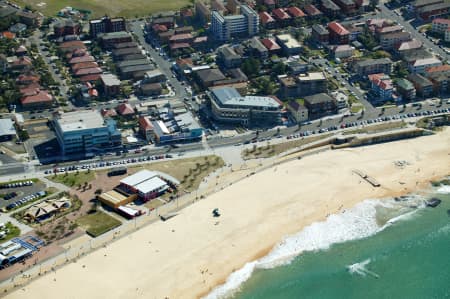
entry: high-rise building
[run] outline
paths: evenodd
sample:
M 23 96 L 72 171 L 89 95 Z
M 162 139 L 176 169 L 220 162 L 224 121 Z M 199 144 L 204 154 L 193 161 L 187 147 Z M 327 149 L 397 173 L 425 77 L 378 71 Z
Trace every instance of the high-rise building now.
M 96 37 L 100 34 L 103 33 L 117 32 L 122 31 L 126 31 L 126 26 L 125 19 L 121 17 L 115 18 L 110 18 L 106 16 L 100 19 L 90 20 L 89 23 L 90 31 L 90 35 L 95 38 Z
M 212 11 L 211 18 L 211 30 L 214 37 L 218 40 L 226 41 L 233 37 L 240 37 L 253 36 L 259 32 L 259 16 L 253 9 L 246 5 L 240 5 L 240 14 L 228 15 L 224 16 L 218 11 Z

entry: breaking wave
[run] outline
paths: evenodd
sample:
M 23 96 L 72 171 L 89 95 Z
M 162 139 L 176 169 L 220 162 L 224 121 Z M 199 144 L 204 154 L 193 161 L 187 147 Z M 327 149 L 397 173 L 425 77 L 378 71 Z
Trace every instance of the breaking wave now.
M 349 210 L 336 214 L 331 215 L 324 221 L 311 224 L 298 233 L 288 237 L 274 247 L 270 253 L 258 260 L 250 262 L 240 269 L 232 273 L 224 284 L 217 287 L 210 292 L 204 299 L 214 299 L 227 298 L 237 291 L 242 284 L 249 279 L 255 269 L 268 269 L 287 264 L 291 262 L 296 256 L 305 251 L 315 251 L 328 249 L 331 245 L 364 238 L 371 236 L 383 230 L 398 221 L 410 218 L 415 212 L 419 208 L 425 207 L 424 199 L 418 196 L 412 196 L 403 201 L 387 200 L 383 201 L 373 200 L 366 200 L 358 204 Z M 363 271 L 363 267 L 371 260 L 359 264 L 349 265 L 356 269 Z M 384 211 L 389 210 L 383 218 L 387 218 L 380 222 L 379 215 L 381 207 Z

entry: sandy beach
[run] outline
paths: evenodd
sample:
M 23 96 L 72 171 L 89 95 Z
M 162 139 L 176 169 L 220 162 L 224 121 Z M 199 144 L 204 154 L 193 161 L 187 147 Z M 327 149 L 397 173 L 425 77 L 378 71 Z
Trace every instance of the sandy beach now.
M 329 215 L 351 207 L 362 200 L 370 198 L 381 198 L 398 195 L 427 187 L 429 181 L 450 174 L 450 128 L 435 135 L 364 147 L 331 150 L 279 165 L 256 174 L 182 210 L 179 215 L 165 222 L 157 222 L 140 230 L 38 279 L 8 295 L 4 298 L 31 298 L 35 296 L 48 299 L 58 298 L 198 298 L 207 294 L 216 286 L 224 282 L 231 273 L 245 264 L 266 254 L 285 237 L 295 233 L 311 223 L 325 219 Z M 354 173 L 355 169 L 366 173 L 374 178 L 382 185 L 378 188 L 374 187 Z M 213 218 L 211 212 L 215 208 L 219 208 L 222 217 Z M 394 161 L 408 161 L 403 168 L 396 165 Z

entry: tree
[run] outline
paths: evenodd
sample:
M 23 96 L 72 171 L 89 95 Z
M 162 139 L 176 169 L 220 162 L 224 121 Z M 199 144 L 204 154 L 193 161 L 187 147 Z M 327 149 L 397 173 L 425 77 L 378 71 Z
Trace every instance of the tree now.
M 97 189 L 96 189 L 94 193 L 97 195 L 99 195 L 104 192 L 101 190 L 103 189 L 99 188 Z
M 241 67 L 242 71 L 249 77 L 252 78 L 258 75 L 260 71 L 260 63 L 258 59 L 251 57 L 249 59 L 245 60 Z
M 272 71 L 275 76 L 276 74 L 276 76 L 285 74 L 287 69 L 286 65 L 282 62 L 278 62 L 272 67 Z

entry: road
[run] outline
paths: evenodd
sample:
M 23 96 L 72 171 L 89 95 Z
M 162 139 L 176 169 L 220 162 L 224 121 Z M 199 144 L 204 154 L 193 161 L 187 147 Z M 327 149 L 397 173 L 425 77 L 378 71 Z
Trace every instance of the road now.
M 409 21 L 404 20 L 404 18 L 396 14 L 395 11 L 387 7 L 383 4 L 377 5 L 380 10 L 378 16 L 383 18 L 390 19 L 396 22 L 404 27 L 404 30 L 410 32 L 412 37 L 422 42 L 425 48 L 431 49 L 435 54 L 439 54 L 444 60 L 450 60 L 450 55 L 446 53 L 425 36 L 419 32 L 411 25 Z
M 375 112 L 376 108 L 368 101 L 366 100 L 363 92 L 356 87 L 350 84 L 349 82 L 337 68 L 330 65 L 327 59 L 321 58 L 317 59 L 312 59 L 310 60 L 313 64 L 322 68 L 327 72 L 339 82 L 343 82 L 344 86 L 340 85 L 339 88 L 344 87 L 352 93 L 361 103 L 366 111 L 367 112 Z

